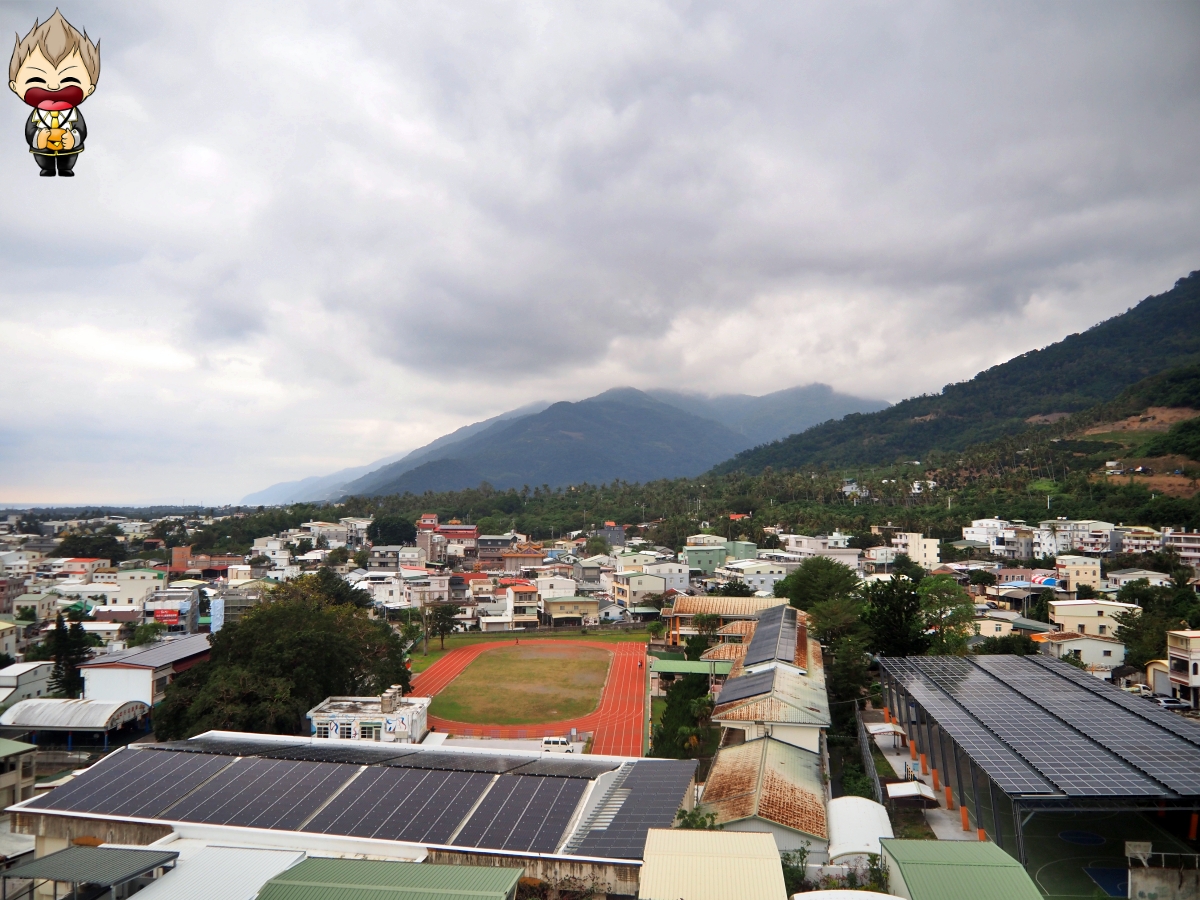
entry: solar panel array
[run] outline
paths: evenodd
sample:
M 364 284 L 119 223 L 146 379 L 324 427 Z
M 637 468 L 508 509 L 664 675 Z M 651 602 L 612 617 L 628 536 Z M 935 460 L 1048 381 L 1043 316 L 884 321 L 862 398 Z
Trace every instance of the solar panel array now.
M 405 756 L 386 762 L 385 765 L 402 767 L 497 774 L 509 772 L 523 765 L 535 762 L 539 758 L 481 754 L 456 753 L 448 751 L 424 751 Z
M 751 666 L 779 659 L 793 662 L 795 658 L 795 648 L 797 632 L 797 618 L 795 609 L 787 605 L 781 605 L 764 610 L 759 614 L 753 637 L 743 659 L 743 665 Z
M 356 767 L 340 764 L 242 758 L 237 760 L 197 790 L 164 812 L 163 818 L 203 823 L 286 830 L 296 830 L 356 773 Z
M 1200 753 L 1194 745 L 1094 693 L 1080 690 L 1078 686 L 1041 667 L 1027 665 L 1019 657 L 981 656 L 974 663 L 1006 683 L 1012 689 L 1087 737 L 1092 739 L 1159 783 L 1184 796 L 1200 796 Z
M 884 658 L 880 663 L 927 712 L 998 786 L 1008 794 L 1025 794 L 1044 795 L 1057 793 L 1057 789 L 1045 778 L 929 681 L 906 659 Z
M 765 694 L 772 690 L 775 677 L 775 669 L 763 672 L 735 677 L 726 681 L 716 699 L 716 704 L 720 705 L 738 701 Z
M 615 762 L 593 761 L 586 759 L 576 759 L 562 754 L 562 756 L 548 756 L 523 765 L 510 771 L 510 774 L 523 775 L 539 775 L 591 780 L 617 768 L 619 764 Z
M 681 806 L 695 771 L 695 761 L 636 761 L 629 773 L 615 782 L 613 790 L 625 792 L 625 800 L 607 825 L 591 827 L 578 845 L 577 852 L 583 855 L 619 859 L 641 859 L 648 830 L 652 828 L 667 828 L 672 826 L 676 812 Z
M 1164 728 L 1193 744 L 1200 746 L 1200 725 L 1194 721 L 1172 713 L 1145 698 L 1132 695 L 1073 666 L 1053 658 L 1039 655 L 1026 657 L 1057 676 L 1071 681 L 1078 686 L 1124 708 L 1159 727 Z
M 254 756 L 286 748 L 299 748 L 304 744 L 242 738 L 203 736 L 190 739 L 143 745 L 131 745 L 131 748 L 174 751 L 194 753 L 207 753 L 231 756 Z
M 1135 769 L 1103 746 L 1080 733 L 967 660 L 956 657 L 925 657 L 910 660 L 918 669 L 996 736 L 1069 796 L 1121 796 L 1125 797 L 1170 796 L 1170 791 Z
M 301 830 L 311 832 L 393 840 L 446 844 L 460 823 L 495 778 L 485 774 L 385 767 L 372 767 L 365 770 Z
M 30 802 L 28 807 L 135 817 L 153 817 L 232 763 L 229 757 L 204 754 L 136 751 L 126 749 L 113 753 L 67 784 Z
M 453 840 L 453 845 L 529 852 L 552 853 L 556 850 L 586 788 L 586 783 L 577 779 L 520 775 L 498 778 L 486 796 Z
M 323 741 L 255 754 L 260 758 L 352 764 L 356 765 L 374 765 L 383 764 L 404 756 L 421 752 L 418 747 L 409 744 L 391 743 L 343 743 Z

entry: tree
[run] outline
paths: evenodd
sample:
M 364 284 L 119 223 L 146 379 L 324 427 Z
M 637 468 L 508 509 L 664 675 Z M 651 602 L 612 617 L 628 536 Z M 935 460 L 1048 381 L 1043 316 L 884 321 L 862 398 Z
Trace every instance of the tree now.
M 865 643 L 861 636 L 852 634 L 840 637 L 830 647 L 829 657 L 826 661 L 826 680 L 833 731 L 842 734 L 853 734 L 856 703 L 862 696 L 863 690 L 869 682 L 869 662 Z
M 352 604 L 332 601 L 312 591 L 284 591 L 278 588 L 271 592 L 272 601 L 251 608 L 238 622 L 229 624 L 211 636 L 211 659 L 190 669 L 168 685 L 165 700 L 155 711 L 155 730 L 160 739 L 184 738 L 221 725 L 214 722 L 239 723 L 238 728 L 288 734 L 305 734 L 304 712 L 330 696 L 376 696 L 395 683 L 407 690 L 410 682 L 403 642 L 387 623 L 372 619 L 366 611 Z
M 599 535 L 591 535 L 587 540 L 584 546 L 585 555 L 589 557 L 599 555 L 610 555 L 611 551 L 611 547 L 606 539 Z
M 367 537 L 373 545 L 387 545 L 394 546 L 410 545 L 415 542 L 417 532 L 415 524 L 403 515 L 391 514 L 383 514 L 375 517 L 367 531 Z
M 693 616 L 692 623 L 699 635 L 704 636 L 708 642 L 712 640 L 721 626 L 721 621 L 719 615 L 699 613 Z
M 1049 623 L 1049 619 L 1050 609 L 1049 602 L 1054 599 L 1054 592 L 1051 588 L 1040 592 L 1029 606 L 1028 611 L 1028 617 L 1040 622 Z
M 254 556 L 249 560 L 249 564 L 253 567 L 260 567 L 269 566 L 273 563 L 270 557 L 262 554 Z
M 1098 596 L 1096 590 L 1092 585 L 1081 584 L 1076 587 L 1076 599 L 1094 599 Z
M 706 694 L 705 696 L 693 699 L 690 703 L 690 712 L 696 720 L 698 727 L 703 730 L 707 730 L 711 724 L 711 719 L 715 706 L 715 702 L 712 694 Z
M 13 665 L 17 660 L 9 654 L 5 653 L 0 653 L 0 669 Z
M 125 544 L 116 537 L 122 532 L 109 527 L 96 534 L 77 534 L 66 536 L 55 550 L 56 554 L 65 557 L 87 557 L 108 559 L 115 564 L 126 559 L 127 553 Z
M 969 574 L 969 584 L 974 585 L 996 586 L 997 580 L 994 572 L 982 569 L 972 569 Z
M 971 636 L 975 610 L 974 605 L 970 597 L 951 575 L 937 575 L 923 579 L 916 589 L 920 598 L 925 630 L 929 637 L 928 653 L 935 655 L 961 655 L 966 652 L 967 640 Z
M 371 607 L 373 603 L 371 596 L 367 591 L 355 587 L 327 567 L 322 566 L 317 572 L 277 586 L 271 590 L 270 597 L 275 601 L 290 597 L 308 597 L 336 604 L 344 604 L 364 608 Z
M 823 644 L 830 645 L 840 638 L 849 635 L 865 637 L 863 620 L 864 606 L 861 596 L 856 594 L 833 598 L 813 605 L 809 611 L 810 632 Z
M 653 728 L 651 756 L 663 758 L 688 758 L 700 744 L 692 739 L 697 737 L 698 723 L 692 707 L 693 701 L 707 696 L 709 692 L 708 677 L 700 674 L 690 674 L 678 678 L 666 688 L 666 702 L 659 724 Z
M 15 618 L 17 621 L 28 622 L 33 622 L 37 621 L 37 610 L 35 606 L 24 606 L 18 609 Z
M 754 596 L 756 592 L 753 587 L 740 581 L 733 581 L 721 585 L 719 591 L 715 593 L 720 596 L 737 597 L 747 597 Z
M 699 809 L 688 810 L 680 809 L 676 815 L 677 827 L 681 829 L 698 830 L 721 830 L 724 826 L 716 823 L 717 814 L 713 812 L 707 813 L 701 813 Z
M 74 617 L 68 626 L 60 612 L 56 617 L 55 629 L 49 639 L 54 661 L 50 682 L 50 686 L 54 692 L 73 699 L 79 697 L 83 688 L 83 678 L 77 667 L 90 658 L 90 642 L 80 620 Z
M 366 548 L 356 551 L 353 558 L 355 567 L 359 569 L 367 569 L 369 565 L 369 559 L 370 553 Z
M 652 640 L 656 641 L 661 638 L 665 631 L 665 625 L 660 621 L 655 620 L 647 624 L 646 629 Z
M 856 590 L 859 580 L 854 571 L 847 566 L 826 557 L 816 556 L 804 561 L 786 577 L 775 584 L 774 593 L 776 597 L 787 597 L 791 605 L 806 611 L 814 605 L 834 598 L 846 596 Z
M 920 597 L 913 582 L 903 576 L 889 579 L 868 584 L 863 589 L 866 611 L 863 618 L 869 630 L 868 648 L 877 654 L 896 657 L 922 655 L 930 644 L 925 632 Z
M 915 583 L 919 583 L 925 576 L 925 571 L 919 564 L 914 561 L 906 554 L 900 553 L 895 558 L 892 568 L 892 574 L 906 577 Z
M 698 634 L 689 636 L 685 639 L 685 659 L 692 661 L 696 661 L 700 660 L 701 656 L 709 647 L 709 641 L 707 637 Z
M 430 634 L 440 639 L 440 646 L 443 651 L 445 637 L 453 633 L 460 623 L 455 617 L 462 612 L 462 608 L 451 603 L 439 603 L 429 605 L 430 613 L 428 625 Z
M 166 631 L 166 626 L 158 622 L 149 622 L 143 624 L 137 625 L 128 643 L 130 647 L 137 647 L 152 643 L 158 640 L 161 635 Z
M 335 548 L 328 553 L 326 557 L 326 563 L 330 566 L 337 566 L 342 565 L 348 562 L 350 558 L 349 550 L 345 546 Z
M 1039 645 L 1028 636 L 1017 632 L 1012 632 L 1006 635 L 987 638 L 974 647 L 973 652 L 979 655 L 1036 655 L 1039 651 Z
M 1166 658 L 1166 631 L 1200 625 L 1200 599 L 1189 589 L 1175 584 L 1169 587 L 1153 587 L 1145 580 L 1140 579 L 1122 587 L 1117 596 L 1118 601 L 1138 605 L 1138 610 L 1131 609 L 1118 614 L 1114 618 L 1118 626 L 1115 635 L 1126 647 L 1125 664 L 1142 669 L 1150 660 Z

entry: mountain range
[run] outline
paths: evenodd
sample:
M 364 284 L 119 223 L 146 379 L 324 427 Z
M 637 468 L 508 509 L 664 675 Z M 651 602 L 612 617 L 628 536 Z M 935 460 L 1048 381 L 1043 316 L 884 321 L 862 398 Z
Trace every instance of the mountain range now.
M 932 450 L 951 451 L 990 441 L 1112 400 L 1131 385 L 1165 370 L 1200 363 L 1200 275 L 1200 270 L 1178 280 L 1170 292 L 1146 298 L 1128 311 L 1042 349 L 1031 351 L 980 373 L 968 381 L 946 386 L 940 393 L 907 399 L 879 412 L 848 415 L 741 453 L 713 469 L 713 474 L 762 472 L 765 468 L 794 469 L 815 466 L 844 467 L 920 459 Z
M 735 394 L 713 396 L 664 390 L 614 389 L 579 402 L 534 403 L 461 428 L 418 449 L 327 475 L 280 483 L 244 497 L 245 505 L 273 505 L 312 500 L 334 500 L 346 495 L 377 495 L 475 487 L 483 480 L 498 488 L 620 480 L 641 481 L 698 474 L 737 452 L 848 414 L 884 409 L 888 403 L 839 393 L 824 384 L 809 384 L 758 396 Z

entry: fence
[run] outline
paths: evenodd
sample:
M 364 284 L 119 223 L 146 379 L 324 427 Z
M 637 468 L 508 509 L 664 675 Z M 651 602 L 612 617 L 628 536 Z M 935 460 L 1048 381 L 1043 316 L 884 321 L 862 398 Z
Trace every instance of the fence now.
M 872 738 L 866 729 L 861 712 L 856 703 L 855 714 L 857 726 L 858 740 L 864 770 L 871 782 L 876 802 L 882 805 L 885 803 L 883 791 L 871 749 L 872 745 Z

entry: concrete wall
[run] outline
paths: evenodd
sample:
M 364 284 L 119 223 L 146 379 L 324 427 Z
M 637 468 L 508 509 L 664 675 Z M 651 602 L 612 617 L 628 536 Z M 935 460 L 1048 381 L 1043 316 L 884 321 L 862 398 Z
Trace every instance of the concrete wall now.
M 636 897 L 638 893 L 640 866 L 597 863 L 541 857 L 498 856 L 438 850 L 430 850 L 426 861 L 437 864 L 524 868 L 524 878 L 544 882 L 554 888 L 565 889 L 578 885 L 586 888 L 596 886 L 601 892 L 611 895 Z
M 1137 866 L 1129 870 L 1129 898 L 1154 898 L 1154 900 L 1200 900 L 1200 871 L 1165 868 L 1144 868 Z
M 87 667 L 82 670 L 85 683 L 84 698 L 90 700 L 101 700 L 115 702 L 141 701 L 149 706 L 153 706 L 153 670 L 146 669 L 95 667 Z

